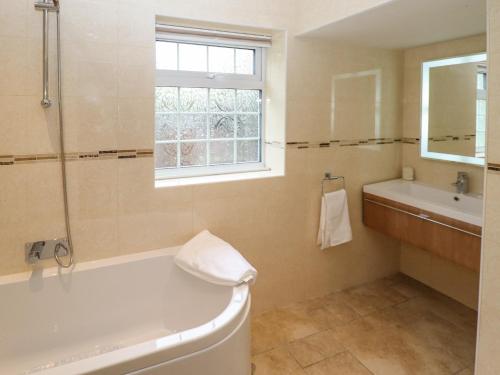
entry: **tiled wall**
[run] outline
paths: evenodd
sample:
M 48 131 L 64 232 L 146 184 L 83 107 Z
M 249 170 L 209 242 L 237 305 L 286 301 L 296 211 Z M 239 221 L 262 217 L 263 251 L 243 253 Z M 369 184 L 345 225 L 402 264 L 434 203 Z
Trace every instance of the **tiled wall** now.
M 488 136 L 487 155 L 489 167 L 486 177 L 485 218 L 484 243 L 482 251 L 480 309 L 478 341 L 476 368 L 476 375 L 492 375 L 500 373 L 500 271 L 500 167 L 500 116 L 500 0 L 488 0 L 488 34 L 489 70 Z
M 397 177 L 400 172 L 400 143 L 375 139 L 359 144 L 359 140 L 342 139 L 342 145 L 333 142 L 329 148 L 318 145 L 330 142 L 330 80 L 333 75 L 373 69 L 381 69 L 384 84 L 381 138 L 400 139 L 398 112 L 393 111 L 395 100 L 400 97 L 401 53 L 387 51 L 342 49 L 323 43 L 293 38 L 295 10 L 288 1 L 241 1 L 63 0 L 62 4 L 63 62 L 67 151 L 76 159 L 68 163 L 70 209 L 77 262 L 181 244 L 205 227 L 235 245 L 261 272 L 254 290 L 255 310 L 261 310 L 365 282 L 397 271 L 399 266 L 399 243 L 363 227 L 361 220 L 361 184 Z M 288 30 L 287 117 L 287 142 L 301 142 L 301 147 L 289 146 L 286 153 L 286 177 L 185 187 L 154 189 L 154 163 L 150 151 L 153 147 L 154 23 L 158 15 L 270 29 Z M 39 106 L 41 87 L 41 15 L 35 12 L 31 0 L 3 1 L 0 13 L 0 114 L 0 156 L 0 182 L 0 275 L 26 270 L 22 249 L 25 242 L 64 235 L 60 166 L 55 160 L 46 161 L 37 156 L 57 154 L 57 128 L 55 107 L 45 113 Z M 355 239 L 352 243 L 322 252 L 315 244 L 320 202 L 320 182 L 325 170 L 346 176 Z M 364 140 L 374 137 L 367 133 Z
M 401 254 L 401 271 L 456 299 L 473 308 L 477 309 L 479 286 L 479 274 L 435 256 L 428 252 L 403 244 Z M 403 138 L 408 139 L 420 138 L 420 102 L 421 64 L 425 61 L 486 51 L 486 35 L 481 35 L 447 42 L 434 44 L 406 50 L 404 54 L 404 93 Z M 450 184 L 455 180 L 458 171 L 467 171 L 471 179 L 471 191 L 482 194 L 484 173 L 483 168 L 469 165 L 420 158 L 420 142 L 403 142 L 402 149 L 403 165 L 415 168 L 416 179 L 448 190 L 454 189 Z

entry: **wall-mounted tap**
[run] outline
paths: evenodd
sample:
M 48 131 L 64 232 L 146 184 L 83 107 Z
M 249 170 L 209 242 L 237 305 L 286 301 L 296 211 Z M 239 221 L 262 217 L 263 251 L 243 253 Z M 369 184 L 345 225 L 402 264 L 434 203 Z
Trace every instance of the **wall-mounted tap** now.
M 26 260 L 28 264 L 33 264 L 42 259 L 42 253 L 45 247 L 45 241 L 36 241 L 38 242 L 30 243 L 27 247 Z
M 58 239 L 46 240 L 31 242 L 25 244 L 25 259 L 26 263 L 31 264 L 37 264 L 40 260 L 54 258 L 55 254 L 59 257 L 63 257 L 68 255 L 68 242 L 66 238 L 60 238 Z
M 454 185 L 458 194 L 467 194 L 469 191 L 469 178 L 467 173 L 465 172 L 458 172 L 457 176 L 457 180 L 451 185 Z

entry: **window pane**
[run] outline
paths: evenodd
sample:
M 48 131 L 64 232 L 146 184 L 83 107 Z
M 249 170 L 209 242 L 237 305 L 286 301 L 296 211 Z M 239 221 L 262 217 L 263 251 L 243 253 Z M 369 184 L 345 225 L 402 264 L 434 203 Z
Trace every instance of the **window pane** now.
M 208 90 L 203 88 L 180 88 L 180 107 L 181 112 L 204 112 L 207 110 Z
M 207 139 L 207 115 L 201 114 L 180 114 L 180 139 Z
M 234 115 L 211 115 L 210 122 L 210 138 L 234 138 Z
M 202 142 L 182 142 L 181 145 L 181 166 L 201 166 L 206 165 L 206 143 Z
M 236 49 L 236 74 L 247 74 L 251 75 L 254 74 L 254 50 L 240 49 Z
M 237 137 L 240 138 L 258 137 L 259 133 L 259 115 L 255 114 L 256 115 L 251 114 L 249 115 L 237 115 Z
M 177 43 L 163 42 L 156 42 L 156 65 L 157 69 L 176 70 L 178 69 L 177 64 Z
M 209 47 L 209 72 L 226 73 L 234 73 L 235 68 L 234 48 L 216 47 Z
M 260 94 L 259 90 L 237 90 L 237 100 L 238 112 L 252 112 L 256 113 L 259 112 L 260 98 Z
M 259 141 L 257 140 L 251 140 L 249 141 L 237 141 L 237 162 L 260 162 Z
M 178 89 L 175 87 L 156 87 L 156 98 L 155 102 L 156 112 L 176 112 L 178 107 Z
M 210 164 L 226 164 L 234 162 L 234 141 L 215 141 L 210 143 Z
M 156 168 L 173 168 L 177 167 L 177 144 L 156 144 L 155 149 L 155 164 Z
M 177 128 L 178 114 L 156 114 L 155 131 L 155 140 L 177 140 Z
M 235 112 L 235 89 L 211 89 L 210 92 L 210 111 L 215 112 Z
M 179 69 L 186 71 L 207 71 L 207 46 L 190 44 L 179 44 Z

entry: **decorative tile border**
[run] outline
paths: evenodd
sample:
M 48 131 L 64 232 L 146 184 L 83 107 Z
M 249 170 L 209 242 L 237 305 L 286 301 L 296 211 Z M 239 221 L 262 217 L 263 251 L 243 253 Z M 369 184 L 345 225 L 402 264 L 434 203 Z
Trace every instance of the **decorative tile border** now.
M 103 160 L 116 159 L 127 159 L 138 158 L 153 157 L 154 153 L 152 149 L 130 149 L 126 150 L 104 150 L 88 152 L 65 153 L 65 157 L 67 161 Z M 56 161 L 60 161 L 60 154 L 35 154 L 31 155 L 0 155 L 0 166 L 5 166 L 21 164 Z
M 332 140 L 318 143 L 302 141 L 300 142 L 287 142 L 286 147 L 288 148 L 297 149 L 320 148 L 347 147 L 362 146 L 382 145 L 399 143 L 402 141 L 401 138 L 373 138 L 369 139 L 361 139 L 339 140 Z
M 429 138 L 429 142 L 434 143 L 441 142 L 460 141 L 464 141 L 475 140 L 476 136 L 475 134 L 471 135 L 450 135 L 439 137 L 431 137 Z M 402 139 L 402 143 L 407 144 L 420 144 L 420 138 L 411 138 L 407 137 Z
M 487 167 L 488 169 L 488 171 L 496 172 L 500 173 L 500 164 L 492 163 L 488 163 Z

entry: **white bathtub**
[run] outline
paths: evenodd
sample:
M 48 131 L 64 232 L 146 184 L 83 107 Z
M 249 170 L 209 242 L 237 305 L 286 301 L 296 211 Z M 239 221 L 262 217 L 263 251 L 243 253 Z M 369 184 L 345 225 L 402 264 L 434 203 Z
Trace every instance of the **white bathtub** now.
M 482 197 L 470 194 L 467 195 L 459 194 L 439 189 L 417 182 L 398 180 L 392 180 L 363 186 L 363 192 L 368 193 L 405 204 L 471 224 L 479 226 L 482 226 L 482 218 L 483 202 Z
M 247 375 L 251 373 L 249 319 L 250 297 L 248 286 L 244 285 L 233 288 L 213 285 L 198 279 L 177 268 L 172 260 L 177 249 L 173 248 L 77 264 L 74 270 L 59 275 L 56 268 L 36 272 L 0 277 L 0 374 L 26 374 L 31 373 L 47 375 L 92 374 Z

